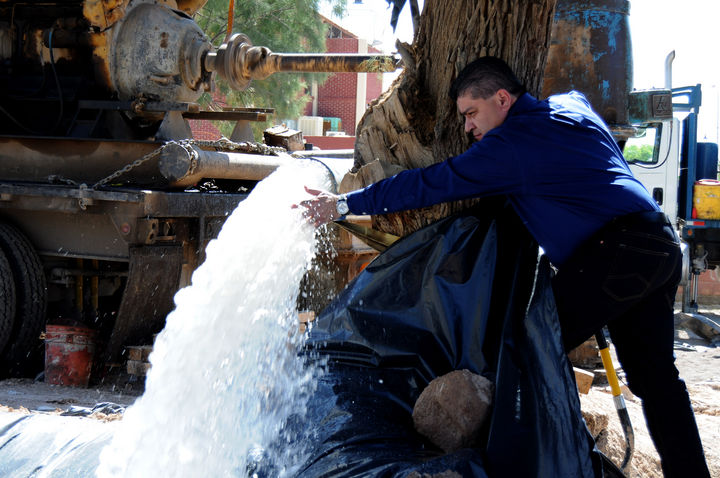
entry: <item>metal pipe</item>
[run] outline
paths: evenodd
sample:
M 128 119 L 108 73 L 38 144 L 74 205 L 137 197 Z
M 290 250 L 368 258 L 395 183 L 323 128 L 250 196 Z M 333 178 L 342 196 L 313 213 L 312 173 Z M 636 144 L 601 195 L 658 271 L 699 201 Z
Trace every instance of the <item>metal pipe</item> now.
M 42 150 L 45 138 L 0 139 L 0 164 L 6 158 L 11 158 L 16 166 L 3 172 L 3 181 L 38 182 L 54 181 L 63 184 L 93 184 L 128 166 L 133 158 L 137 160 L 155 153 L 163 145 L 154 142 L 106 141 L 66 139 L 54 139 L 55 148 L 41 160 L 37 159 L 36 151 Z M 179 187 L 191 185 L 204 178 L 231 179 L 257 181 L 264 179 L 280 165 L 292 160 L 316 158 L 326 165 L 337 164 L 343 175 L 352 165 L 352 150 L 301 151 L 293 152 L 292 157 L 230 152 L 206 151 L 194 146 L 192 159 L 184 148 L 178 145 L 167 145 L 159 156 L 125 172 L 119 179 L 126 184 L 159 187 Z M 58 171 L 63 171 L 63 176 L 55 176 Z
M 672 89 L 672 64 L 674 60 L 675 56 L 675 50 L 673 50 L 666 56 L 665 65 L 665 87 L 668 89 Z
M 189 150 L 178 145 L 170 145 L 164 149 L 160 156 L 158 167 L 160 172 L 173 187 L 183 187 L 192 185 L 204 178 L 216 178 L 259 181 L 265 178 L 273 172 L 280 166 L 294 162 L 305 160 L 317 161 L 327 168 L 336 189 L 345 173 L 352 167 L 353 161 L 351 157 L 316 157 L 306 154 L 295 157 L 282 153 L 276 156 L 266 155 L 202 150 L 193 145 L 190 155 Z
M 93 312 L 97 314 L 99 307 L 99 278 L 96 273 L 99 268 L 99 263 L 97 259 L 92 259 L 92 265 L 94 274 L 90 276 L 91 286 L 91 297 Z
M 289 155 L 275 156 L 229 152 L 207 151 L 194 147 L 192 149 L 194 153 L 191 157 L 187 150 L 178 145 L 173 145 L 164 149 L 161 154 L 158 166 L 161 174 L 167 179 L 172 186 L 190 186 L 205 178 L 216 178 L 258 181 L 265 178 L 281 165 L 293 160 Z
M 209 52 L 204 56 L 203 65 L 207 71 L 215 72 L 229 83 L 232 88 L 240 90 L 246 88 L 252 80 L 262 80 L 277 72 L 348 72 L 352 73 L 367 72 L 393 72 L 401 66 L 399 60 L 392 55 L 370 54 L 316 54 L 274 53 L 266 47 L 254 46 L 245 34 L 235 34 L 215 52 Z
M 84 307 L 83 274 L 76 275 L 75 291 L 76 297 L 75 296 L 76 304 L 76 308 L 78 312 L 82 315 Z M 76 261 L 77 269 L 83 270 L 84 268 L 83 259 L 79 257 Z
M 352 169 L 354 162 L 352 155 L 346 156 L 343 151 L 338 151 L 338 155 L 328 154 L 333 151 L 329 150 L 316 155 L 293 154 L 293 157 L 308 160 L 315 161 L 323 165 L 328 171 L 332 183 L 331 192 L 337 193 L 341 182 L 345 175 Z
M 108 278 L 127 277 L 128 275 L 127 271 L 102 271 L 98 270 L 90 271 L 77 268 L 73 269 L 61 267 L 56 267 L 51 269 L 50 277 L 52 277 L 56 280 L 65 281 L 69 276 L 86 277 L 99 277 Z
M 362 54 L 317 54 L 273 53 L 268 57 L 267 62 L 273 65 L 274 71 L 281 72 L 378 72 L 391 72 L 397 68 L 397 59 L 391 56 L 384 55 Z

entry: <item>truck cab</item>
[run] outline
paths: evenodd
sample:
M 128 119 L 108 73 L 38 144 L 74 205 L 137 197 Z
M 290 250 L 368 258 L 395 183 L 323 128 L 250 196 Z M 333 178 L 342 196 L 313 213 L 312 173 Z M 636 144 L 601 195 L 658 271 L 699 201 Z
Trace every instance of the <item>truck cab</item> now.
M 680 153 L 679 148 L 681 123 L 676 117 L 655 122 L 644 124 L 638 128 L 638 135 L 627 140 L 624 151 L 625 156 L 635 177 L 640 180 L 673 224 L 677 224 L 678 212 L 677 204 L 679 179 L 677 172 L 680 166 Z
M 698 280 L 701 273 L 720 265 L 720 182 L 718 178 L 718 144 L 709 142 L 699 142 L 697 138 L 698 115 L 702 100 L 702 89 L 700 84 L 693 86 L 652 90 L 634 91 L 629 94 L 630 120 L 638 132 L 626 141 L 623 151 L 633 173 L 645 186 L 676 227 L 683 244 L 684 257 L 683 286 L 683 312 L 697 313 Z M 664 105 L 671 105 L 670 115 L 663 111 Z

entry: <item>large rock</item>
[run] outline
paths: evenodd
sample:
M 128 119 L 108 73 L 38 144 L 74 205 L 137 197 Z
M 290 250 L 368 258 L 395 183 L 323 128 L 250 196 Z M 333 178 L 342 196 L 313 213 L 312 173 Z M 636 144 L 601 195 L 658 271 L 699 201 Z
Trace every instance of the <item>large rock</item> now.
M 597 448 L 619 467 L 622 463 L 626 449 L 625 437 L 615 407 L 612 395 L 593 388 L 588 395 L 580 395 L 582 407 L 582 414 L 591 433 L 595 438 Z M 626 405 L 634 431 L 634 452 L 631 460 L 624 472 L 627 478 L 658 478 L 663 476 L 658 455 L 647 431 L 640 403 L 633 400 L 626 400 Z
M 494 384 L 483 376 L 474 374 L 467 370 L 460 370 L 448 373 L 431 381 L 417 400 L 413 412 L 413 419 L 416 430 L 447 453 L 474 445 L 481 429 L 488 415 L 494 392 Z
M 592 370 L 598 367 L 602 367 L 602 360 L 599 352 L 599 348 L 595 337 L 593 336 L 568 353 L 568 357 L 573 366 L 584 369 Z
M 675 316 L 675 324 L 676 330 L 686 330 L 698 335 L 703 339 L 713 342 L 720 342 L 720 320 L 716 314 L 705 314 L 707 315 L 695 314 L 677 313 Z

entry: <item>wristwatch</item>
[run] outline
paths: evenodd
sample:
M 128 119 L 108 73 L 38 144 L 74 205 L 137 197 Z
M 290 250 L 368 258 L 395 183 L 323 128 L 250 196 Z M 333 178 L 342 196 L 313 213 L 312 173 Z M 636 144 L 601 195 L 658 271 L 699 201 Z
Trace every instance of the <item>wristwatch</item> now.
M 340 216 L 344 216 L 348 214 L 349 212 L 349 207 L 347 203 L 347 200 L 345 195 L 340 195 L 338 198 L 336 205 L 336 209 L 337 211 Z

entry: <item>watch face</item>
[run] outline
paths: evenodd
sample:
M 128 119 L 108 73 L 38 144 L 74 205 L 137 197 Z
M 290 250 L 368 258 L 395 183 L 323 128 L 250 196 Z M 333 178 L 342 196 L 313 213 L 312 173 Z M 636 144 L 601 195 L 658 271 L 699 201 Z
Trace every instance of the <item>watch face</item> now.
M 341 199 L 337 201 L 337 210 L 340 215 L 345 215 L 349 212 L 349 208 L 346 201 L 347 200 Z

